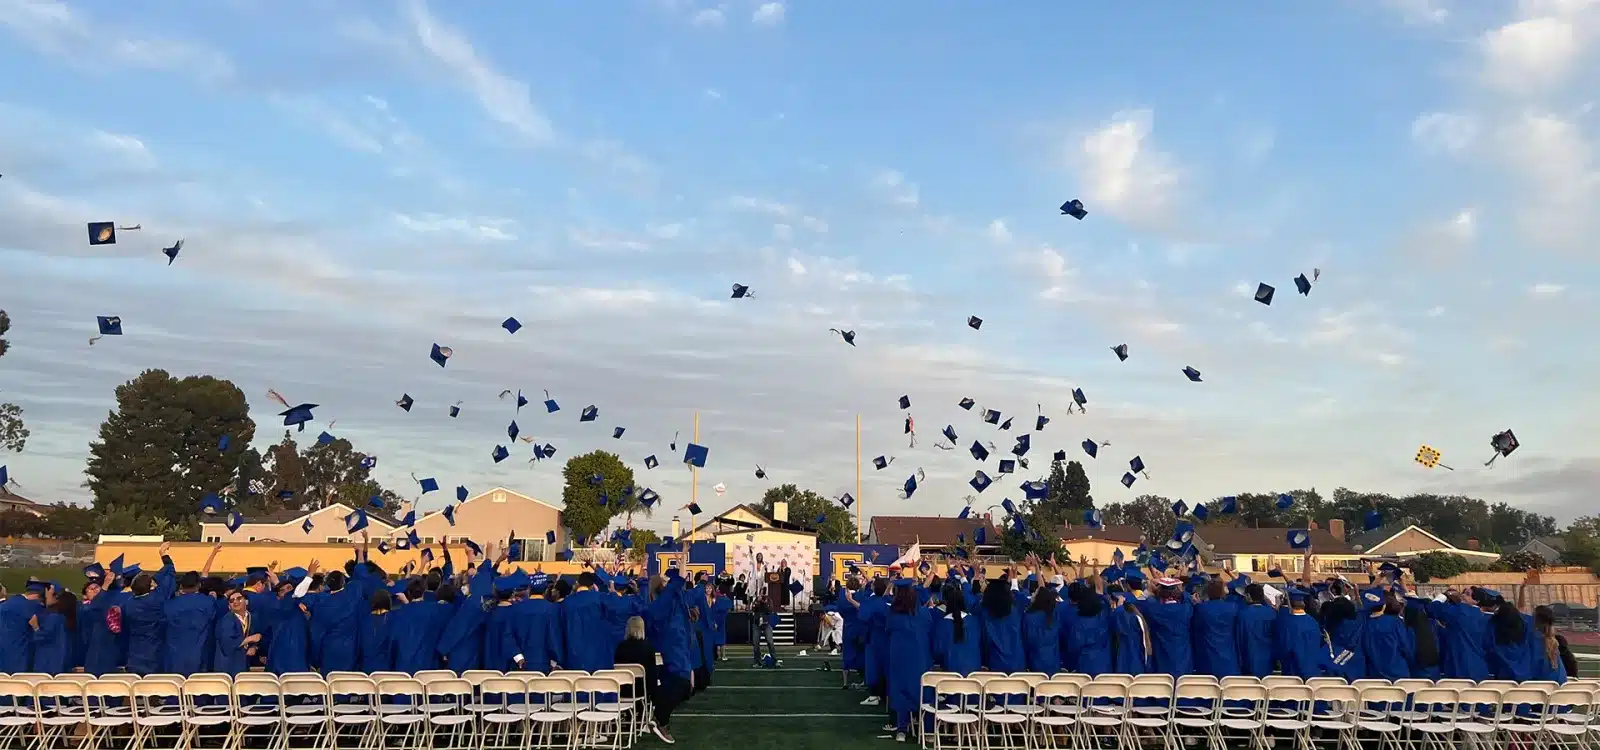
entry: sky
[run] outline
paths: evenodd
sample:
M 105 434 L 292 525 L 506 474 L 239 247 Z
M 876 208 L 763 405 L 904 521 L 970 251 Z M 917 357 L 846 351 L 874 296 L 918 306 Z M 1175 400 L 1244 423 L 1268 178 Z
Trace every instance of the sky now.
M 854 494 L 860 414 L 864 515 L 955 515 L 970 492 L 972 439 L 1008 448 L 1041 411 L 1052 422 L 1033 438 L 1033 471 L 996 483 L 978 505 L 997 504 L 1060 449 L 1084 461 L 1100 504 L 1149 493 L 1193 500 L 1294 488 L 1463 493 L 1567 519 L 1593 511 L 1600 443 L 1584 415 L 1600 414 L 1596 228 L 1600 2 L 1393 0 L 1084 7 L 1044 2 L 918 4 L 656 0 L 583 3 L 255 0 L 148 3 L 0 1 L 0 307 L 12 315 L 11 351 L 0 363 L 0 399 L 22 405 L 33 434 L 24 453 L 0 457 L 31 499 L 85 503 L 83 461 L 119 385 L 147 368 L 230 378 L 247 394 L 261 447 L 283 435 L 268 389 L 321 406 L 301 442 L 328 428 L 379 459 L 379 481 L 414 496 L 412 474 L 478 490 L 500 485 L 558 502 L 563 459 L 596 448 L 618 452 L 665 501 L 648 525 L 662 527 L 693 490 L 680 454 L 698 421 L 709 456 L 698 499 L 709 512 L 756 500 L 773 482 Z M 558 456 L 532 465 L 524 442 L 500 465 L 488 458 L 512 418 Z M 88 221 L 142 225 L 112 246 L 87 246 Z M 956 406 L 963 396 L 1019 419 L 1003 433 Z M 1513 428 L 1524 447 L 1487 469 L 1492 434 Z M 98 315 L 120 315 L 126 335 L 87 345 Z M 1439 448 L 1452 472 L 1412 462 L 1422 443 Z M 1150 469 L 1130 490 L 1117 482 L 1136 454 Z M 519 387 L 535 399 L 519 416 L 497 393 Z M 962 437 L 954 452 L 933 447 L 946 423 Z M 1310 296 L 1296 295 L 1292 278 L 1321 270 Z M 427 359 L 434 342 L 455 350 L 445 369 Z M 1088 219 L 1062 217 L 1056 206 L 1080 198 Z M 1091 461 L 1077 447 L 1085 438 L 1112 443 Z M 1089 397 L 1086 414 L 1066 413 L 1075 386 Z M 1270 307 L 1251 299 L 1261 281 L 1278 288 Z M 911 500 L 898 491 L 916 469 L 926 474 Z M 181 238 L 184 251 L 170 267 L 159 250 Z M 906 412 L 917 419 L 917 448 L 901 432 Z M 750 285 L 754 299 L 729 300 L 732 283 Z M 528 326 L 512 336 L 498 325 L 510 315 Z M 538 409 L 546 388 L 563 409 Z M 852 348 L 828 329 L 856 331 Z

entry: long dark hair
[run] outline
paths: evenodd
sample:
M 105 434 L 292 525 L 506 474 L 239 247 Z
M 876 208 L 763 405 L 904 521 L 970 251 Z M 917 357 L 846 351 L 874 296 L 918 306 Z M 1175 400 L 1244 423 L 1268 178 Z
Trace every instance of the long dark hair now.
M 1543 641 L 1542 646 L 1549 664 L 1553 670 L 1560 663 L 1559 644 L 1556 635 L 1554 612 L 1549 606 L 1541 605 L 1536 607 L 1533 614 L 1534 628 Z
M 1093 589 L 1081 582 L 1075 582 L 1068 587 L 1068 599 L 1076 605 L 1077 614 L 1081 617 L 1093 617 L 1099 615 L 1104 607 L 1104 601 Z
M 1059 600 L 1055 590 L 1047 586 L 1043 586 L 1036 589 L 1028 608 L 1028 612 L 1044 612 L 1047 624 L 1054 626 L 1054 613 L 1057 607 Z
M 1414 636 L 1417 667 L 1432 667 L 1439 665 L 1440 657 L 1438 645 L 1432 621 L 1421 607 L 1407 607 L 1404 611 L 1404 619 Z
M 918 605 L 918 596 L 914 586 L 896 586 L 891 605 L 891 611 L 901 614 L 914 614 Z
M 67 589 L 60 589 L 55 595 L 55 600 L 52 608 L 59 614 L 63 616 L 66 630 L 70 632 L 76 632 L 77 627 L 78 597 Z
M 988 582 L 983 594 L 982 603 L 985 611 L 993 619 L 1003 619 L 1011 615 L 1014 607 L 1014 599 L 1009 581 L 1002 579 L 996 579 Z
M 965 595 L 961 586 L 954 583 L 949 583 L 942 589 L 942 598 L 944 602 L 946 611 L 953 622 L 953 642 L 965 643 Z
M 1522 642 L 1526 635 L 1526 625 L 1514 602 L 1502 600 L 1499 604 L 1497 609 L 1490 619 L 1495 634 L 1496 644 L 1501 645 L 1512 645 Z

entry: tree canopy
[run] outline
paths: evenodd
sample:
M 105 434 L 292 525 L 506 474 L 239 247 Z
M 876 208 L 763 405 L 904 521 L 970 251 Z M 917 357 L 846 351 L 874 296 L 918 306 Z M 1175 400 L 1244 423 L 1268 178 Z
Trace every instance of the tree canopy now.
M 641 488 L 634 487 L 634 473 L 616 454 L 597 450 L 569 458 L 563 470 L 565 484 L 562 495 L 564 504 L 563 521 L 574 537 L 591 538 L 601 533 L 618 514 L 628 512 L 622 501 L 625 488 L 632 488 L 635 498 Z M 607 502 L 600 503 L 603 494 Z M 598 475 L 599 483 L 593 480 Z
M 23 421 L 23 409 L 14 403 L 0 403 L 0 449 L 16 452 L 22 451 L 30 434 Z M 9 351 L 9 341 L 4 338 L 10 327 L 10 318 L 4 310 L 0 310 L 0 358 Z
M 179 379 L 160 369 L 147 371 L 116 389 L 117 407 L 100 427 L 98 440 L 92 441 L 86 471 L 95 509 L 103 514 L 122 509 L 143 516 L 175 521 L 195 517 L 201 500 L 207 493 L 218 492 L 233 484 L 238 458 L 254 437 L 254 427 L 243 392 L 230 382 L 209 376 L 191 376 Z M 217 449 L 224 434 L 232 438 L 227 452 Z
M 773 515 L 775 501 L 788 501 L 788 522 L 815 530 L 818 534 L 818 543 L 855 543 L 858 538 L 853 516 L 849 510 L 833 502 L 826 497 L 812 490 L 802 490 L 792 483 L 769 488 L 754 507 L 769 518 Z M 821 524 L 816 523 L 818 516 L 825 518 Z

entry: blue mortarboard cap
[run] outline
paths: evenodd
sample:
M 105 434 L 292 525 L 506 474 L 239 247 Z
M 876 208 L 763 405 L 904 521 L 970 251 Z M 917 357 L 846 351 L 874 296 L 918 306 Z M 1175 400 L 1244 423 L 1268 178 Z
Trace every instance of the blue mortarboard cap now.
M 639 493 L 639 501 L 647 508 L 653 506 L 659 499 L 659 494 L 652 489 L 647 488 Z
M 983 320 L 977 316 L 969 316 L 967 322 L 968 326 L 974 330 L 980 330 Z
M 909 587 L 915 585 L 915 581 L 910 578 L 896 578 L 893 585 L 898 588 Z M 794 586 L 798 586 L 800 585 L 798 581 L 797 581 L 790 585 L 792 590 Z
M 549 391 L 546 389 L 545 394 L 547 398 L 544 403 L 548 413 L 553 413 L 559 411 L 560 407 L 556 400 L 550 397 Z
M 284 418 L 283 426 L 296 426 L 300 431 L 304 431 L 304 424 L 314 419 L 312 410 L 319 405 L 306 403 L 291 407 L 278 415 Z
M 734 283 L 731 288 L 731 299 L 754 298 L 747 285 Z
M 1097 458 L 1099 446 L 1096 442 L 1090 439 L 1085 439 L 1081 445 L 1085 453 L 1091 458 Z
M 423 493 L 428 493 L 439 490 L 439 486 L 437 480 L 431 477 L 420 479 L 419 484 Z
M 277 494 L 277 498 L 285 500 L 290 499 L 294 496 L 294 490 L 285 488 L 280 490 Z
M 403 393 L 402 397 L 396 401 L 396 405 L 403 410 L 409 412 L 412 408 L 414 404 L 414 399 L 408 394 Z
M 308 517 L 302 524 L 301 526 L 303 533 L 309 534 L 314 528 L 314 524 L 312 520 Z
M 106 573 L 105 568 L 97 562 L 93 562 L 86 566 L 82 569 L 86 579 L 95 580 L 103 578 Z
M 1382 515 L 1378 511 L 1374 510 L 1365 514 L 1363 526 L 1365 531 L 1372 531 L 1381 527 L 1383 523 Z
M 998 462 L 998 467 L 997 472 L 1003 474 L 1008 473 L 1012 473 L 1015 471 L 1016 463 L 1013 459 L 1003 459 Z
M 1264 305 L 1271 305 L 1275 292 L 1275 288 L 1265 283 L 1259 283 L 1254 296 L 1254 300 Z
M 520 560 L 522 556 L 522 541 L 514 539 L 507 544 L 507 555 L 512 560 Z
M 805 588 L 803 584 L 797 580 L 790 583 L 788 589 L 791 594 L 797 596 L 803 592 Z
M 356 509 L 355 511 L 344 518 L 347 532 L 352 534 L 367 528 L 368 522 L 366 511 L 363 509 Z
M 142 570 L 141 566 L 137 564 L 134 564 L 124 567 L 119 575 L 128 579 L 132 579 L 141 574 Z
M 1188 513 L 1188 507 L 1186 502 L 1180 499 L 1174 502 L 1171 507 L 1173 514 L 1178 517 L 1182 517 Z
M 1136 456 L 1129 460 L 1130 471 L 1134 473 L 1142 473 L 1146 471 L 1146 468 L 1141 456 Z
M 1125 342 L 1111 347 L 1111 349 L 1116 355 L 1120 361 L 1126 361 L 1129 355 L 1129 347 Z
M 251 578 L 259 576 L 264 578 L 267 574 L 269 569 L 264 566 L 248 566 L 245 572 Z
M 116 227 L 114 222 L 89 222 L 87 226 L 90 246 L 94 246 L 116 244 L 115 232 Z
M 509 457 L 509 451 L 504 445 L 496 445 L 491 454 L 494 463 L 499 463 L 505 460 Z
M 1017 510 L 1013 502 L 1008 498 L 1002 500 L 1002 508 L 1009 514 L 1016 515 Z
M 1232 514 L 1237 512 L 1237 496 L 1226 496 L 1221 499 L 1219 508 L 1219 512 L 1223 514 Z
M 599 473 L 593 473 L 588 479 L 589 484 L 596 487 L 601 486 L 604 482 L 604 476 Z
M 456 489 L 456 498 L 458 502 L 465 502 L 469 495 L 468 489 L 464 486 L 458 486 Z
M 424 547 L 420 549 L 419 557 L 426 563 L 431 563 L 434 558 L 434 554 L 431 549 Z
M 1210 512 L 1208 507 L 1203 504 L 1198 504 L 1194 507 L 1192 512 L 1195 518 L 1202 521 L 1206 520 Z
M 225 525 L 230 532 L 235 532 L 244 524 L 244 519 L 242 515 L 236 511 L 228 513 Z
M 1185 366 L 1183 372 L 1187 378 L 1194 382 L 1202 382 L 1201 372 L 1191 366 Z
M 218 452 L 226 452 L 231 445 L 231 436 L 224 434 L 219 438 L 218 445 Z
M 1086 217 L 1087 213 L 1081 200 L 1077 199 L 1073 199 L 1063 203 L 1060 208 L 1061 214 L 1070 216 L 1081 221 Z
M 846 492 L 840 498 L 840 502 L 843 507 L 848 508 L 852 506 L 855 501 L 853 497 L 850 493 Z
M 915 473 L 908 477 L 903 486 L 903 496 L 908 499 L 915 493 L 918 488 L 918 474 Z
M 508 437 L 511 441 L 516 441 L 520 433 L 520 429 L 516 421 L 512 420 L 509 424 L 506 430 Z
M 441 513 L 451 527 L 455 526 L 455 505 L 447 505 L 442 509 Z
M 1016 443 L 1012 450 L 1013 455 L 1021 457 L 1027 454 L 1031 448 L 1031 436 L 1027 434 L 1023 434 L 1016 437 Z
M 653 454 L 646 457 L 643 462 L 647 469 L 651 469 L 655 468 L 659 465 L 659 461 Z
M 1377 590 L 1370 589 L 1362 593 L 1362 601 L 1365 608 L 1370 611 L 1384 607 L 1384 596 Z
M 582 410 L 580 414 L 580 422 L 591 422 L 596 420 L 599 412 L 597 406 L 593 405 L 589 405 Z
M 368 506 L 378 510 L 383 510 L 385 507 L 385 500 L 380 496 L 375 495 L 375 496 L 370 497 L 367 503 Z
M 545 539 L 547 544 L 552 545 L 556 543 L 557 533 L 553 530 L 546 532 Z
M 45 581 L 31 580 L 26 583 L 26 590 L 34 593 L 43 594 L 52 588 L 53 584 Z
M 957 517 L 961 519 L 966 519 L 970 517 L 972 509 L 973 508 L 969 505 L 963 507 Z
M 1101 512 L 1097 509 L 1090 508 L 1084 512 L 1084 523 L 1093 528 L 1099 528 L 1103 525 Z
M 881 455 L 872 460 L 874 467 L 878 470 L 885 469 L 893 460 Z
M 169 267 L 173 263 L 181 250 L 185 240 L 179 239 L 173 245 L 162 249 L 162 254 L 169 258 Z
M 708 448 L 693 443 L 687 444 L 684 460 L 685 463 L 698 468 L 704 468 L 708 454 Z
M 448 410 L 448 413 L 451 418 L 458 418 L 461 410 L 459 406 L 455 405 L 451 405 Z
M 119 316 L 97 316 L 97 325 L 100 335 L 105 336 L 119 336 L 123 334 L 121 320 Z
M 553 457 L 556 453 L 556 449 L 551 443 L 547 443 L 536 450 L 536 455 L 541 458 L 547 459 Z
M 1014 418 L 1015 417 L 1008 417 L 999 425 L 999 429 L 1004 430 L 1008 430 L 1011 428 Z
M 444 347 L 434 342 L 428 357 L 442 368 L 446 366 L 446 362 L 453 354 L 453 350 L 448 347 Z
M 972 486 L 975 491 L 980 493 L 987 489 L 992 483 L 992 479 L 982 470 L 975 471 L 973 478 L 969 481 L 969 485 Z
M 986 461 L 989 456 L 989 450 L 979 442 L 975 440 L 969 450 L 974 459 L 980 461 Z
M 1168 543 L 1168 548 L 1175 548 L 1174 544 L 1179 548 L 1185 547 L 1191 543 L 1195 534 L 1195 530 L 1192 523 L 1180 521 L 1175 526 L 1174 533 Z
M 625 428 L 620 426 L 614 428 L 613 438 L 618 439 L 622 438 L 625 432 Z
M 376 468 L 378 460 L 376 456 L 364 456 L 360 461 L 361 468 L 368 469 Z
M 827 518 L 826 513 L 819 513 L 814 520 L 814 524 L 819 526 L 826 523 Z
M 965 410 L 971 410 L 975 404 L 974 399 L 963 397 L 958 403 L 959 407 Z
M 1303 274 L 1299 274 L 1294 280 L 1295 285 L 1297 290 L 1300 294 L 1308 296 L 1311 290 L 1311 281 Z
M 285 570 L 280 577 L 280 581 L 286 581 L 293 582 L 303 579 L 308 575 L 308 571 L 302 567 L 294 567 Z
M 515 334 L 523 325 L 514 317 L 509 317 L 502 322 L 501 327 L 508 331 L 508 333 Z
M 1085 406 L 1087 402 L 1086 396 L 1082 388 L 1074 388 L 1072 392 L 1072 397 L 1075 404 L 1081 408 Z
M 419 535 L 414 528 L 406 533 L 406 541 L 413 547 L 420 546 L 422 542 Z
M 1120 481 L 1125 487 L 1130 488 L 1135 482 L 1137 478 L 1133 473 L 1125 473 Z
M 1302 587 L 1292 585 L 1287 587 L 1287 595 L 1291 601 L 1306 601 L 1310 596 L 1312 592 Z
M 387 554 L 390 548 L 389 540 L 385 539 L 380 539 L 376 545 L 377 548 L 380 554 Z
M 476 543 L 469 539 L 463 540 L 463 544 L 468 551 L 472 554 L 481 556 L 483 552 L 480 546 Z
M 1292 549 L 1307 549 L 1311 544 L 1311 540 L 1309 532 L 1304 529 L 1292 529 L 1287 532 L 1286 538 L 1289 544 Z
M 702 511 L 701 506 L 694 502 L 692 502 L 686 506 L 691 515 L 699 515 Z
M 412 509 L 407 511 L 406 515 L 400 519 L 400 525 L 407 527 L 414 526 L 417 519 L 416 510 Z
M 990 424 L 998 424 L 1001 416 L 1002 416 L 1000 411 L 992 409 L 985 409 L 982 415 L 983 421 Z
M 1280 494 L 1276 501 L 1276 506 L 1278 510 L 1287 510 L 1293 507 L 1295 501 L 1291 494 Z
M 207 493 L 202 500 L 199 507 L 202 512 L 208 514 L 215 514 L 224 510 L 224 504 L 220 497 L 215 493 Z
M 336 438 L 330 433 L 326 431 L 322 431 L 317 438 L 317 443 L 320 445 L 327 445 L 335 442 Z
M 901 395 L 898 402 L 900 410 L 909 409 L 911 406 L 911 401 L 908 395 Z
M 124 555 L 120 554 L 112 560 L 107 569 L 114 574 L 121 575 L 124 569 Z
M 1023 482 L 1020 486 L 1027 500 L 1043 500 L 1048 496 L 1049 486 L 1047 482 L 1040 480 Z

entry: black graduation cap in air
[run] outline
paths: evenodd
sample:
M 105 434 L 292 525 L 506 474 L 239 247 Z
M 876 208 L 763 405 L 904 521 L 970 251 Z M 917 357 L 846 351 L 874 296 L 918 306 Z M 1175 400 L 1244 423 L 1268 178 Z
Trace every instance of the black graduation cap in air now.
M 179 239 L 175 244 L 169 247 L 163 248 L 162 253 L 169 258 L 169 266 L 173 263 L 183 248 L 184 240 Z
M 975 460 L 982 461 L 986 461 L 989 456 L 989 451 L 979 442 L 975 440 L 970 449 L 970 453 Z
M 123 336 L 122 325 L 120 316 L 97 316 L 97 325 L 100 335 L 104 336 L 111 335 Z
M 453 405 L 449 407 L 449 416 L 452 418 L 457 418 L 460 413 L 460 407 L 457 405 Z
M 902 395 L 899 399 L 898 403 L 900 409 L 909 409 L 911 405 L 911 402 L 908 395 Z
M 1136 482 L 1136 476 L 1131 473 L 1125 473 L 1121 479 L 1121 482 L 1125 487 L 1130 488 Z
M 1027 454 L 1031 447 L 1031 435 L 1027 434 L 1023 434 L 1016 438 L 1016 443 L 1011 452 L 1016 456 L 1021 457 Z
M 560 406 L 550 395 L 549 391 L 545 390 L 546 399 L 544 403 L 548 413 L 553 413 L 560 410 Z M 521 399 L 519 393 L 519 409 L 521 404 Z
M 588 422 L 595 421 L 598 416 L 598 408 L 594 405 L 589 405 L 582 410 L 580 416 L 580 422 Z
M 1383 519 L 1380 512 L 1373 510 L 1365 514 L 1363 526 L 1364 531 L 1374 531 L 1381 527 L 1383 523 Z
M 408 395 L 410 394 L 403 394 L 401 398 L 396 403 L 398 407 L 405 411 L 409 412 L 414 404 L 414 399 Z
M 497 445 L 492 452 L 492 456 L 494 463 L 499 463 L 505 460 L 509 455 L 508 449 L 501 445 Z
M 958 404 L 962 409 L 970 411 L 975 405 L 975 401 L 970 398 L 962 398 Z
M 644 463 L 647 469 L 651 469 L 656 468 L 659 464 L 658 460 L 654 454 L 648 456 L 644 459 Z
M 975 330 L 980 330 L 983 320 L 976 316 L 969 316 L 967 323 L 969 327 Z
M 1060 207 L 1061 215 L 1069 215 L 1081 221 L 1086 217 L 1087 213 L 1081 200 L 1077 199 L 1073 199 L 1063 203 Z
M 872 463 L 876 469 L 881 470 L 887 467 L 894 460 L 881 455 L 873 459 Z
M 1275 293 L 1275 288 L 1265 283 L 1259 283 L 1253 299 L 1259 303 L 1270 306 Z
M 953 444 L 959 439 L 952 425 L 947 425 L 942 432 L 943 436 Z
M 1006 473 L 1014 473 L 1016 465 L 1016 461 L 1011 459 L 1003 459 L 998 462 L 998 472 L 1003 474 Z
M 298 431 L 304 431 L 304 425 L 314 419 L 312 410 L 319 406 L 316 404 L 305 403 L 290 408 L 280 414 L 284 419 L 283 426 L 297 426 Z
M 845 330 L 829 328 L 830 331 L 840 336 L 844 342 L 854 347 L 856 333 L 852 330 Z
M 1040 480 L 1034 480 L 1021 483 L 1020 488 L 1024 493 L 1027 500 L 1043 500 L 1048 496 L 1049 486 L 1047 482 Z
M 620 426 L 614 428 L 614 433 L 613 435 L 614 439 L 621 439 L 625 432 L 625 428 Z
M 973 477 L 968 483 L 976 492 L 981 493 L 989 487 L 992 483 L 992 479 L 983 470 L 976 470 Z
M 1129 355 L 1128 353 L 1129 349 L 1128 345 L 1125 342 L 1111 347 L 1111 349 L 1116 355 L 1120 361 L 1126 361 Z
M 514 420 L 507 426 L 507 433 L 509 440 L 516 441 L 520 433 L 520 429 L 516 421 Z
M 736 283 L 732 285 L 731 298 L 736 299 L 749 298 L 753 298 L 753 295 L 750 291 L 748 286 Z
M 915 492 L 918 488 L 918 483 L 925 478 L 925 474 L 920 467 L 913 474 L 908 477 L 903 486 L 902 499 L 909 499 Z
M 1146 467 L 1140 456 L 1136 456 L 1129 460 L 1130 471 L 1136 474 L 1140 474 L 1148 478 Z
M 501 326 L 511 334 L 515 334 L 523 325 L 514 317 L 509 317 L 502 322 Z
M 447 359 L 453 355 L 453 350 L 448 347 L 444 347 L 434 342 L 431 348 L 429 358 L 442 368 L 445 367 Z
M 1308 296 L 1311 290 L 1311 281 L 1303 274 L 1299 274 L 1294 280 L 1298 292 L 1304 296 Z
M 1484 466 L 1491 466 L 1500 457 L 1507 457 L 1521 446 L 1512 430 L 1508 429 L 1491 436 L 1491 446 L 1495 449 L 1495 454 Z
M 92 222 L 87 225 L 90 246 L 108 245 L 116 243 L 116 227 L 114 222 Z
M 1042 405 L 1040 408 L 1041 412 L 1037 417 L 1035 431 L 1042 431 L 1050 421 L 1049 417 L 1042 414 Z
M 1064 450 L 1057 450 L 1053 456 L 1053 461 L 1063 461 L 1067 460 L 1067 452 Z
M 1001 414 L 999 411 L 991 409 L 986 409 L 983 413 L 982 418 L 984 422 L 991 424 L 998 424 Z
M 764 469 L 757 464 L 755 472 L 756 479 L 765 479 L 767 475 Z
M 1183 373 L 1193 382 L 1202 382 L 1200 370 L 1199 371 L 1191 366 L 1185 366 Z
M 704 468 L 708 455 L 708 447 L 691 443 L 686 446 L 684 463 L 699 468 Z
M 999 425 L 999 429 L 1004 430 L 1010 430 L 1014 417 L 1008 417 Z

